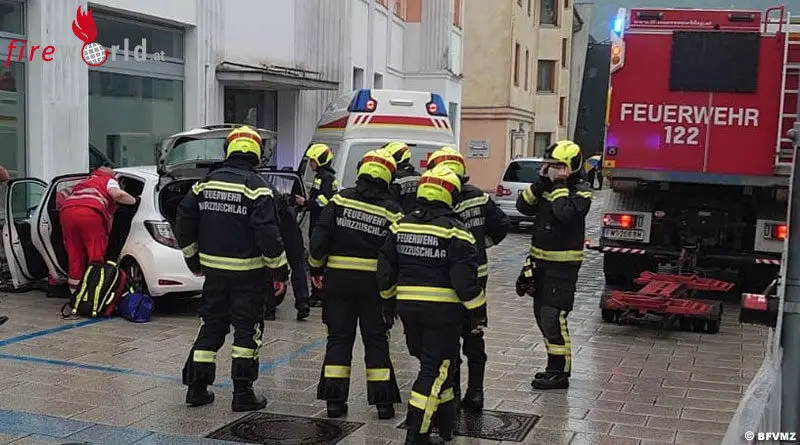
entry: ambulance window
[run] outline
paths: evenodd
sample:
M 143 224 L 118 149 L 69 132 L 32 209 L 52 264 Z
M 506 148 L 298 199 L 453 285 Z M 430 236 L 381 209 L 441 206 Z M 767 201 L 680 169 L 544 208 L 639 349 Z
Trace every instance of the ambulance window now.
M 355 184 L 358 163 L 368 151 L 378 148 L 384 144 L 368 143 L 364 143 L 360 144 L 352 144 L 347 152 L 347 158 L 345 161 L 341 174 L 342 178 L 342 182 L 340 185 L 340 189 L 354 186 Z
M 730 32 L 701 32 L 677 31 L 673 33 L 671 66 L 669 86 L 671 91 L 738 92 L 756 92 L 757 84 L 760 43 L 760 35 L 756 33 Z

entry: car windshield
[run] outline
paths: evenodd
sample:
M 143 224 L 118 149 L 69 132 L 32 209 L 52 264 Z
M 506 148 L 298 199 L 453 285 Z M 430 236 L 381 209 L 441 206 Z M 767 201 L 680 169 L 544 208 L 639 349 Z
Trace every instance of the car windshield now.
M 167 164 L 171 165 L 194 160 L 222 160 L 224 156 L 224 148 L 225 137 L 218 137 L 220 138 L 199 139 L 183 138 L 177 141 L 176 145 L 171 149 L 167 157 Z
M 505 182 L 533 183 L 537 181 L 542 163 L 537 161 L 515 161 L 510 163 L 504 175 L 503 180 Z

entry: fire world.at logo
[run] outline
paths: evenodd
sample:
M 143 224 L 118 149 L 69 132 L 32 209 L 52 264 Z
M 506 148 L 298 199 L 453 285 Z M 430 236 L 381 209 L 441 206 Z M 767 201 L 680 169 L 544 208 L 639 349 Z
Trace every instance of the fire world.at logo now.
M 95 41 L 97 37 L 97 28 L 92 15 L 92 11 L 88 9 L 83 12 L 80 6 L 77 11 L 76 18 L 72 23 L 72 29 L 74 34 L 84 43 L 81 49 L 81 58 L 87 65 L 95 67 L 101 65 L 106 62 L 109 56 L 109 50 L 104 47 Z

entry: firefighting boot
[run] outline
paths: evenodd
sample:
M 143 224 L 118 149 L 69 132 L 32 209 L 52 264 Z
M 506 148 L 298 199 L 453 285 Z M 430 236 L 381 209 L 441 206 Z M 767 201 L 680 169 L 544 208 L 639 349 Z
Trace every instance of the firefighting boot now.
M 443 404 L 439 406 L 435 414 L 436 418 L 436 425 L 438 429 L 440 437 L 445 441 L 451 441 L 453 438 L 453 432 L 455 428 L 457 413 L 457 407 L 455 398 L 452 402 Z
M 407 432 L 406 438 L 404 444 L 407 445 L 440 445 L 444 444 L 444 440 L 438 437 L 431 437 L 430 434 L 422 434 L 416 431 L 409 429 Z
M 534 374 L 534 379 L 538 379 L 540 380 L 546 378 L 547 374 L 547 372 L 543 371 L 541 371 Z M 571 377 L 571 372 L 567 372 L 566 375 L 567 377 Z
M 344 416 L 348 411 L 348 406 L 346 402 L 328 401 L 327 404 L 327 418 L 338 418 Z
M 565 389 L 569 388 L 569 378 L 567 373 L 557 372 L 546 372 L 544 378 L 535 378 L 531 383 L 533 388 L 541 390 L 560 389 Z
M 377 404 L 376 406 L 378 413 L 378 418 L 382 420 L 392 419 L 395 415 L 395 410 L 393 404 Z
M 251 382 L 234 381 L 234 390 L 232 402 L 232 409 L 234 412 L 257 411 L 266 407 L 267 403 L 266 397 L 255 394 Z
M 483 365 L 469 364 L 468 369 L 468 386 L 464 397 L 461 403 L 461 409 L 468 412 L 481 413 L 484 405 L 484 397 L 483 384 L 485 369 Z
M 193 385 L 195 386 L 190 386 L 187 392 L 185 402 L 191 407 L 197 407 L 213 403 L 215 399 L 214 393 L 208 390 L 206 385 Z
M 299 322 L 300 321 L 304 320 L 309 317 L 310 313 L 310 308 L 308 304 L 304 303 L 297 308 L 297 314 L 296 318 Z

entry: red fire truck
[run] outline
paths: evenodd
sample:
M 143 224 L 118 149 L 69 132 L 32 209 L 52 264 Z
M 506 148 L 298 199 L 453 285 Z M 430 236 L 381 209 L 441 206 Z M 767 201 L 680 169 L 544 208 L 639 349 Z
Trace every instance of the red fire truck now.
M 787 235 L 786 212 L 793 148 L 786 134 L 796 118 L 798 83 L 800 79 L 800 33 L 792 33 L 789 16 L 782 5 L 765 11 L 648 8 L 621 9 L 614 23 L 612 35 L 611 68 L 603 169 L 612 190 L 604 211 L 600 244 L 592 247 L 604 253 L 604 273 L 607 284 L 628 285 L 643 272 L 656 270 L 659 264 L 669 263 L 681 267 L 723 267 L 737 270 L 743 290 L 762 291 L 779 270 L 784 239 Z

